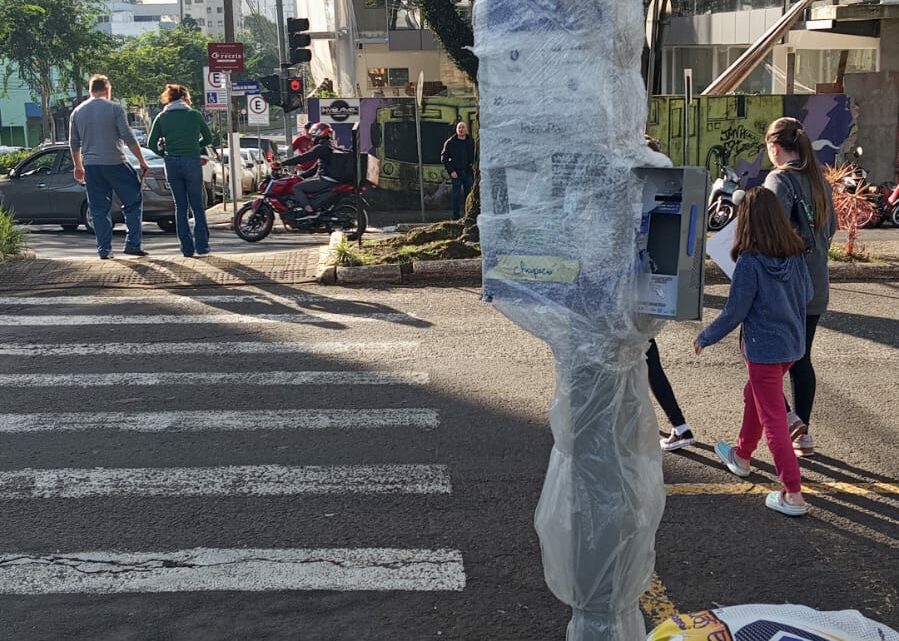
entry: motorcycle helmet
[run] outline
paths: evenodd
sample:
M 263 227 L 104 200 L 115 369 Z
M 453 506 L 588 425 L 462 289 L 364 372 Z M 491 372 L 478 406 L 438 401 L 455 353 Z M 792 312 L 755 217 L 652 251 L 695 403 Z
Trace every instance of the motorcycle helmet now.
M 333 135 L 333 130 L 327 123 L 314 123 L 309 131 L 309 134 L 312 138 L 315 144 L 317 144 L 323 141 L 332 139 Z

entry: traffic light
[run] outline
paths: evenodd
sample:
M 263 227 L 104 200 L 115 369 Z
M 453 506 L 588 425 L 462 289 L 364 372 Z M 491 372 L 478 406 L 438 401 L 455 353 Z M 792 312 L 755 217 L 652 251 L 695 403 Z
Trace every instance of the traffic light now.
M 284 102 L 284 97 L 281 92 L 281 78 L 277 75 L 269 75 L 258 78 L 260 82 L 265 89 L 261 93 L 262 97 L 272 106 L 283 106 Z
M 292 65 L 311 61 L 312 53 L 308 48 L 311 43 L 311 38 L 308 33 L 310 26 L 309 20 L 305 18 L 288 18 L 287 23 L 289 60 Z
M 284 110 L 288 112 L 303 108 L 304 104 L 303 85 L 302 79 L 297 77 L 289 77 L 286 82 L 287 94 L 284 101 Z

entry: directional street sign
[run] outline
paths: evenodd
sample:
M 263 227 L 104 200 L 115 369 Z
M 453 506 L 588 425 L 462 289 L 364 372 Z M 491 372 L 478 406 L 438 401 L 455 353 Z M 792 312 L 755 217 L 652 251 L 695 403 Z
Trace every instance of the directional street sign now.
M 265 126 L 269 125 L 269 104 L 261 95 L 257 94 L 247 95 L 247 103 L 248 125 L 252 125 Z
M 259 93 L 260 89 L 259 81 L 253 80 L 240 80 L 232 82 L 232 95 L 245 95 Z

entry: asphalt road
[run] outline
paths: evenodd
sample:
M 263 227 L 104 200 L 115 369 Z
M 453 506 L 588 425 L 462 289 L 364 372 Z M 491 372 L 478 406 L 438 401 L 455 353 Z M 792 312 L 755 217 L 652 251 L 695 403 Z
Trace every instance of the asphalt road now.
M 275 286 L 262 288 L 161 292 L 41 292 L 39 296 L 75 294 L 78 299 L 0 301 L 0 613 L 1 640 L 242 639 L 414 640 L 431 639 L 519 641 L 562 639 L 570 613 L 546 590 L 532 518 L 551 445 L 546 416 L 555 381 L 549 349 L 505 320 L 470 287 L 363 289 Z M 823 494 L 808 497 L 814 510 L 796 521 L 764 509 L 763 497 L 724 470 L 710 449 L 717 439 L 733 439 L 739 426 L 744 373 L 733 338 L 695 357 L 690 345 L 700 323 L 669 324 L 659 338 L 659 351 L 700 444 L 663 459 L 668 502 L 657 540 L 659 592 L 647 608 L 647 620 L 671 607 L 684 611 L 747 603 L 799 603 L 826 610 L 852 609 L 899 629 L 899 492 L 871 493 L 872 483 L 895 484 L 899 474 L 896 399 L 899 285 L 836 284 L 816 342 L 819 396 L 813 429 L 821 454 L 801 464 L 806 481 L 833 483 Z M 127 591 L 128 581 L 159 575 L 197 581 L 185 592 Z M 770 458 L 763 448 L 750 483 L 775 482 Z M 18 571 L 38 559 L 51 573 L 31 583 Z M 61 580 L 73 593 L 13 594 L 53 583 Z M 177 555 L 198 548 L 219 552 L 208 565 Z M 723 303 L 726 287 L 711 287 L 708 320 Z M 267 586 L 239 572 L 255 562 L 272 583 Z M 417 551 L 425 564 L 386 556 L 386 551 Z M 345 583 L 323 590 L 321 564 Z M 307 562 L 293 566 L 282 555 L 300 550 Z M 199 582 L 228 589 L 201 592 Z M 125 294 L 119 304 L 100 297 Z M 95 579 L 107 587 L 89 593 Z M 404 584 L 393 575 L 408 570 Z

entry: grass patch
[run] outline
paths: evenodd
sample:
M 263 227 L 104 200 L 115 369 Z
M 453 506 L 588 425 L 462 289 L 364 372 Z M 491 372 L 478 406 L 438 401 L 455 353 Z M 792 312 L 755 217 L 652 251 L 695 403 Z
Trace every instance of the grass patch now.
M 846 263 L 870 263 L 876 261 L 876 257 L 867 252 L 857 244 L 852 252 L 848 252 L 845 246 L 837 244 L 832 244 L 829 249 L 828 254 L 830 261 Z
M 24 227 L 18 226 L 14 224 L 12 214 L 0 206 L 0 263 L 21 254 L 26 247 L 27 243 L 27 233 Z

